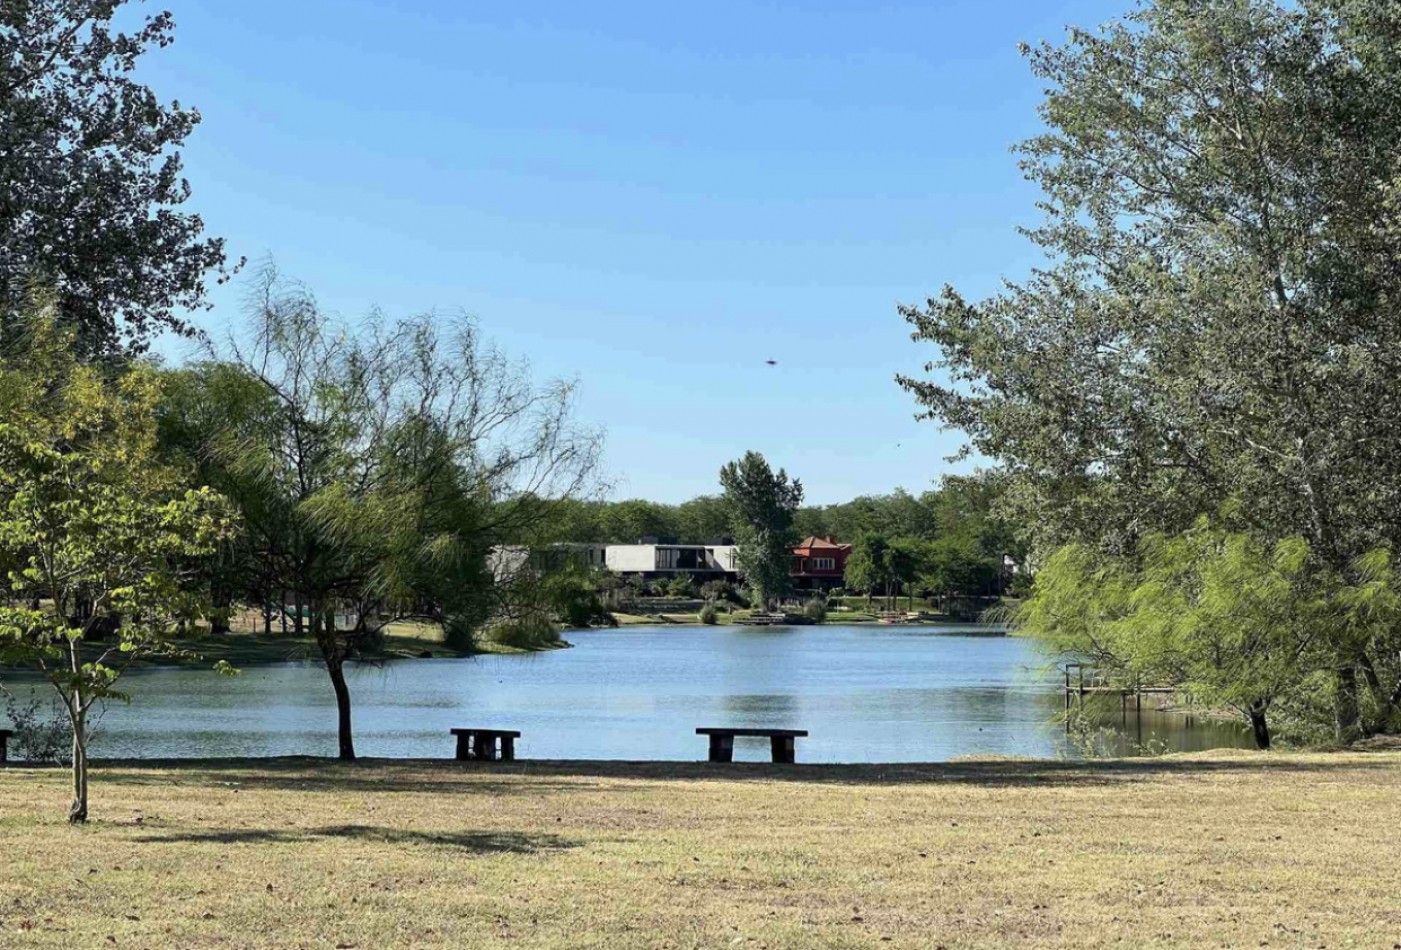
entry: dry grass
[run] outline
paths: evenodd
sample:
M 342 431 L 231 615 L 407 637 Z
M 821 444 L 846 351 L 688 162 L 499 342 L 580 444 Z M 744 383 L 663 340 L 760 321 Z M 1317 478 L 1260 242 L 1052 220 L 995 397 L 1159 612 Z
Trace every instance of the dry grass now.
M 1089 764 L 995 761 L 912 767 L 805 767 L 528 763 L 505 766 L 372 762 L 350 767 L 311 761 L 105 766 L 95 776 L 92 825 L 67 828 L 62 771 L 13 769 L 0 773 L 0 947 L 31 947 L 522 947 L 1041 947 L 1046 946 L 1393 947 L 1401 936 L 1401 752 L 1313 755 L 1215 754 Z

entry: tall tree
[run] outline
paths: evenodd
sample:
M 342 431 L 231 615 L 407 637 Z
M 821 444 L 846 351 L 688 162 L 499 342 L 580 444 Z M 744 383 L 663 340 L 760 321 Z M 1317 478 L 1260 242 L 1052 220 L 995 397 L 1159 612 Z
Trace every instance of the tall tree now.
M 758 605 L 766 610 L 791 589 L 792 548 L 797 540 L 793 527 L 795 514 L 802 502 L 803 490 L 800 481 L 790 478 L 782 468 L 775 473 L 760 453 L 749 451 L 740 459 L 726 464 L 719 472 L 725 500 L 730 509 L 737 547 L 737 560 L 747 579 Z
M 177 566 L 211 554 L 233 526 L 227 503 L 208 489 L 187 490 L 181 472 L 163 464 L 157 456 L 155 413 L 159 392 L 156 374 L 140 365 L 116 380 L 75 361 L 73 329 L 58 329 L 51 309 L 30 321 L 24 346 L 0 362 L 0 560 L 7 568 L 8 591 L 0 601 L 0 664 L 35 666 L 59 694 L 71 728 L 73 796 L 68 815 L 70 822 L 87 821 L 89 717 L 94 703 L 126 697 L 116 687 L 129 664 L 144 655 L 181 653 L 170 642 L 177 620 L 190 620 L 200 607 L 187 593 Z
M 140 58 L 151 47 L 163 47 L 174 41 L 171 14 L 157 13 L 131 32 L 117 31 L 111 22 L 126 0 L 26 0 L 0 4 L 0 330 L 21 324 L 31 287 L 52 291 L 62 320 L 78 330 L 77 345 L 87 354 L 109 351 L 125 336 L 139 344 L 156 328 L 188 329 L 182 313 L 205 303 L 205 277 L 213 271 L 223 277 L 224 241 L 204 237 L 200 216 L 177 210 L 191 195 L 178 150 L 200 119 L 199 112 L 176 103 L 165 104 L 133 77 Z
M 268 270 L 260 276 L 251 296 L 251 334 L 194 371 L 205 381 L 186 395 L 212 404 L 212 411 L 171 410 L 182 419 L 205 419 L 211 427 L 193 440 L 218 484 L 244 512 L 252 558 L 279 579 L 269 586 L 294 598 L 298 619 L 304 613 L 337 697 L 339 757 L 355 758 L 347 663 L 375 655 L 386 624 L 413 617 L 443 625 L 452 642 L 464 647 L 509 594 L 509 578 L 497 578 L 492 549 L 553 539 L 554 501 L 579 495 L 591 485 L 599 440 L 572 424 L 573 387 L 565 382 L 535 386 L 526 370 L 483 340 L 473 323 L 431 316 L 391 321 L 375 318 L 355 334 L 328 319 L 309 292 Z
M 1160 0 L 1097 32 L 1072 30 L 1067 44 L 1028 49 L 1033 71 L 1049 87 L 1041 112 L 1049 129 L 1021 146 L 1024 170 L 1044 190 L 1045 221 L 1028 234 L 1047 253 L 1047 266 L 997 296 L 972 304 L 950 287 L 922 308 L 902 308 L 918 338 L 938 345 L 940 378 L 901 378 L 932 417 L 967 432 L 976 450 L 1008 463 L 1043 552 L 1077 539 L 1111 552 L 1130 553 L 1148 532 L 1180 532 L 1234 498 L 1239 526 L 1272 541 L 1302 535 L 1313 558 L 1341 576 L 1374 545 L 1401 543 L 1401 384 L 1401 340 L 1394 323 L 1401 286 L 1401 229 L 1395 229 L 1401 108 L 1395 55 L 1383 52 L 1399 23 L 1394 5 L 1370 0 L 1285 4 L 1268 0 Z M 1343 633 L 1333 638 L 1338 736 L 1348 741 L 1360 735 L 1358 675 L 1378 662 L 1364 641 Z

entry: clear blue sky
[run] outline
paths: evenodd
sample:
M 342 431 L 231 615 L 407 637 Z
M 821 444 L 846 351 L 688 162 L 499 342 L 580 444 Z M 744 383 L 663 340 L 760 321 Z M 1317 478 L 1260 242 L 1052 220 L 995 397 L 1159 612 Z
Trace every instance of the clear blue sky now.
M 1014 228 L 1035 221 L 1033 188 L 1021 179 L 1008 146 L 1036 130 L 1040 89 L 1016 50 L 1017 42 L 1061 37 L 1066 23 L 1093 26 L 1125 10 L 1129 0 L 931 0 L 904 2 L 719 0 L 704 4 L 338 0 L 164 0 L 177 16 L 177 42 L 150 55 L 141 73 L 163 97 L 197 105 L 205 119 L 185 150 L 194 206 L 235 255 L 274 256 L 283 271 L 310 284 L 329 308 L 353 320 L 377 303 L 392 313 L 465 308 L 510 352 L 529 358 L 536 375 L 581 378 L 580 419 L 607 429 L 606 469 L 619 482 L 616 496 L 675 501 L 715 490 L 719 465 L 751 448 L 804 479 L 810 502 L 826 503 L 901 486 L 922 491 L 944 473 L 961 437 L 912 420 L 916 408 L 891 377 L 918 369 L 933 351 L 911 343 L 895 303 L 922 300 L 948 281 L 975 296 L 1024 273 L 1036 255 Z M 212 329 L 237 318 L 237 289 L 221 287 L 203 324 Z

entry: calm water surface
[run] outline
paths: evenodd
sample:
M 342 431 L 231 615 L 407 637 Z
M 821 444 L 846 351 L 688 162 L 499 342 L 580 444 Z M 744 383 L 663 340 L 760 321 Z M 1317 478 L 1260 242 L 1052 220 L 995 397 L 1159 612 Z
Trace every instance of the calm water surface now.
M 356 668 L 350 675 L 358 753 L 371 757 L 451 757 L 454 747 L 449 727 L 473 725 L 519 729 L 518 756 L 525 758 L 644 759 L 704 759 L 706 741 L 693 733 L 698 725 L 750 725 L 809 729 L 811 737 L 798 743 L 799 762 L 934 761 L 979 754 L 1038 756 L 1072 755 L 1062 727 L 1050 722 L 1063 703 L 1054 671 L 1032 641 L 995 635 L 973 627 L 852 627 L 828 626 L 786 628 L 631 628 L 570 633 L 574 648 L 533 655 L 402 661 Z M 325 670 L 312 662 L 250 668 L 234 680 L 204 670 L 168 669 L 132 673 L 124 682 L 134 703 L 108 705 L 94 741 L 94 755 L 109 757 L 335 755 L 335 705 Z M 1177 750 L 1248 744 L 1240 729 L 1218 725 L 1188 727 L 1182 718 L 1145 713 L 1141 725 L 1129 714 L 1128 734 L 1160 739 Z M 736 759 L 768 759 L 766 740 L 738 741 Z

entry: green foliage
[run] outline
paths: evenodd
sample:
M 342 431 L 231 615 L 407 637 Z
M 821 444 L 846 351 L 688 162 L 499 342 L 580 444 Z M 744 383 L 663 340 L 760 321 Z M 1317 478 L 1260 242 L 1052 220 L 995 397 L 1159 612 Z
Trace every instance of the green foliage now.
M 1271 744 L 1270 720 L 1282 718 L 1288 735 L 1315 738 L 1327 713 L 1315 701 L 1321 684 L 1325 691 L 1339 629 L 1361 634 L 1360 650 L 1381 655 L 1393 655 L 1401 609 L 1398 579 L 1385 552 L 1371 552 L 1355 565 L 1356 584 L 1316 567 L 1307 543 L 1298 537 L 1269 544 L 1203 523 L 1177 536 L 1153 535 L 1139 544 L 1132 557 L 1112 557 L 1085 545 L 1069 545 L 1054 553 L 1038 574 L 1034 594 L 1020 608 L 1016 622 L 1023 631 L 1042 637 L 1059 651 L 1081 657 L 1122 681 L 1179 686 L 1203 704 L 1233 707 L 1250 723 L 1262 748 Z M 1367 719 L 1372 731 L 1394 728 L 1398 691 L 1393 687 L 1369 692 Z M 1394 683 L 1395 670 L 1388 665 L 1377 676 Z
M 116 686 L 129 664 L 139 656 L 176 652 L 170 642 L 177 623 L 196 618 L 202 607 L 182 584 L 181 565 L 211 555 L 233 530 L 234 519 L 228 502 L 208 488 L 186 489 L 180 471 L 162 463 L 157 455 L 155 412 L 160 393 L 156 374 L 139 364 L 116 378 L 75 361 L 75 332 L 58 329 L 56 313 L 46 307 L 30 319 L 24 348 L 0 362 L 0 563 L 6 566 L 9 596 L 0 602 L 0 663 L 36 667 L 56 690 L 68 714 L 73 740 L 74 799 L 69 820 L 87 820 L 87 725 L 90 708 L 100 700 L 128 698 Z
M 891 540 L 876 532 L 868 532 L 858 538 L 847 561 L 845 572 L 845 583 L 847 587 L 868 592 L 868 596 L 876 592 L 883 593 L 888 600 L 910 587 L 920 574 L 927 559 L 929 544 L 914 538 L 899 538 Z
M 171 14 L 157 11 L 126 33 L 112 28 L 124 0 L 25 0 L 0 7 L 0 193 L 6 196 L 0 207 L 0 330 L 20 331 L 26 322 L 29 290 L 34 284 L 54 288 L 61 324 L 76 330 L 75 344 L 86 354 L 109 353 L 121 342 L 123 331 L 141 343 L 154 329 L 189 327 L 182 314 L 205 303 L 205 274 L 222 271 L 225 258 L 222 240 L 203 238 L 200 217 L 177 209 L 190 197 L 178 150 L 200 119 L 196 110 L 162 102 L 136 79 L 144 52 L 173 42 Z
M 485 629 L 484 635 L 487 640 L 500 645 L 524 651 L 535 651 L 556 647 L 563 644 L 560 625 L 544 613 L 532 612 L 520 617 L 507 618 L 494 622 Z
M 688 575 L 679 574 L 667 580 L 664 586 L 666 595 L 678 598 L 692 598 L 697 594 L 694 582 Z
M 599 570 L 575 563 L 570 563 L 558 569 L 545 572 L 539 581 L 538 603 L 556 619 L 569 627 L 580 628 L 599 625 L 610 626 L 616 623 L 600 597 L 600 586 L 603 576 Z M 514 596 L 517 606 L 523 601 L 519 588 Z
M 798 540 L 792 522 L 804 496 L 801 483 L 781 469 L 775 474 L 763 456 L 755 452 L 746 452 L 743 457 L 722 467 L 720 477 L 726 504 L 730 510 L 737 547 L 736 552 L 739 565 L 745 573 L 757 606 L 764 609 L 791 589 L 790 573 L 793 546 Z
M 1302 537 L 1318 567 L 1353 583 L 1356 562 L 1371 550 L 1401 548 L 1401 413 L 1397 413 L 1401 337 L 1395 331 L 1395 301 L 1401 298 L 1401 222 L 1396 157 L 1401 151 L 1401 61 L 1395 54 L 1396 5 L 1375 0 L 1297 4 L 1263 0 L 1149 3 L 1098 31 L 1072 30 L 1066 43 L 1027 50 L 1033 72 L 1047 89 L 1041 112 L 1047 130 L 1022 145 L 1023 170 L 1043 190 L 1044 221 L 1028 234 L 1046 254 L 1045 266 L 991 298 L 973 303 L 948 286 L 924 307 L 902 308 L 919 339 L 937 346 L 931 377 L 901 379 L 933 419 L 968 433 L 973 450 L 1007 464 L 1009 501 L 1042 556 L 1069 542 L 1128 555 L 1147 532 L 1177 535 L 1234 501 L 1227 526 L 1274 544 Z M 1328 633 L 1339 739 L 1361 735 L 1359 680 L 1368 688 L 1381 655 L 1358 649 L 1359 633 L 1341 626 Z
M 718 611 L 712 602 L 704 605 L 699 613 L 699 619 L 702 624 L 709 625 L 715 625 L 718 621 Z
M 810 622 L 819 624 L 825 622 L 827 618 L 828 608 L 826 597 L 816 596 L 806 601 L 803 608 L 803 617 Z
M 291 596 L 304 611 L 338 697 L 340 755 L 354 758 L 344 663 L 376 652 L 384 626 L 398 618 L 441 623 L 451 644 L 467 646 L 475 630 L 495 616 L 523 615 L 527 610 L 594 614 L 595 600 L 561 578 L 555 591 L 543 590 L 528 564 L 494 563 L 492 553 L 552 539 L 558 503 L 586 489 L 597 459 L 597 438 L 571 424 L 573 388 L 564 382 L 535 386 L 525 371 L 481 338 L 474 324 L 431 315 L 387 321 L 376 316 L 355 335 L 326 317 L 309 292 L 267 268 L 253 289 L 249 335 L 182 374 L 164 414 L 169 452 L 186 455 L 240 506 L 247 524 L 246 545 L 228 565 L 247 593 L 265 603 Z

